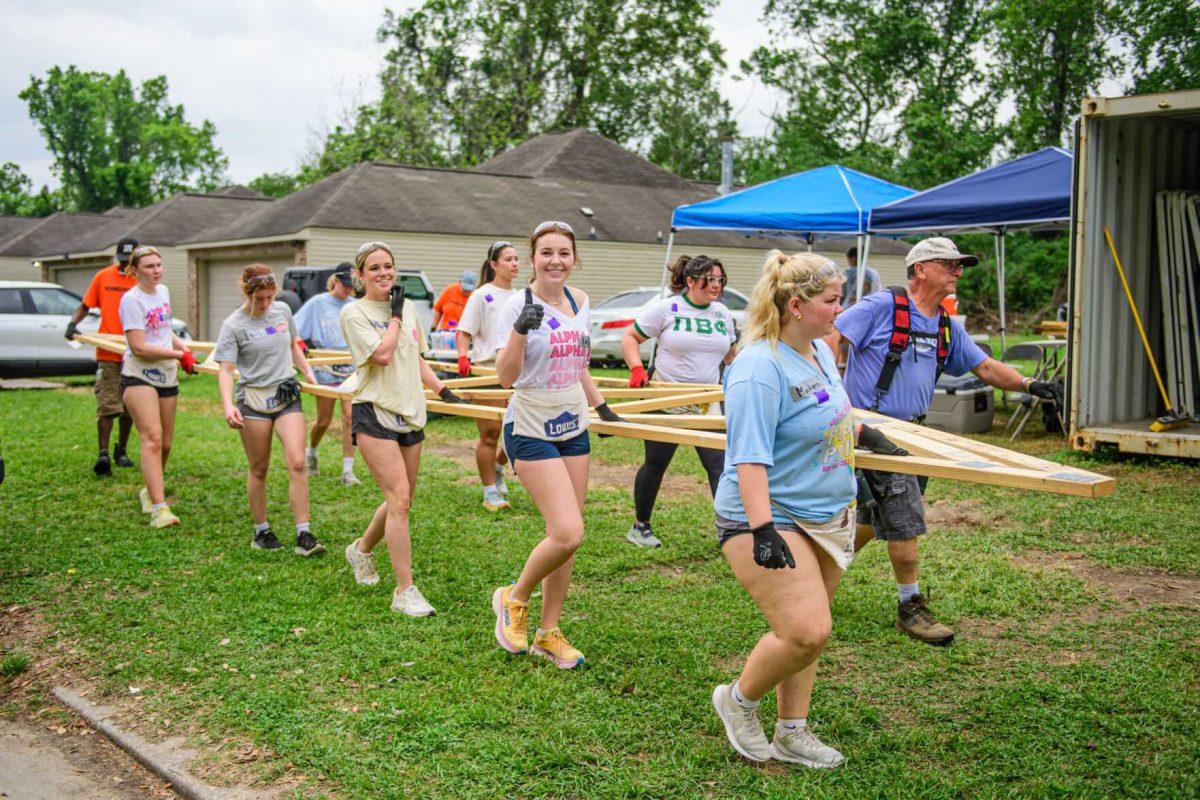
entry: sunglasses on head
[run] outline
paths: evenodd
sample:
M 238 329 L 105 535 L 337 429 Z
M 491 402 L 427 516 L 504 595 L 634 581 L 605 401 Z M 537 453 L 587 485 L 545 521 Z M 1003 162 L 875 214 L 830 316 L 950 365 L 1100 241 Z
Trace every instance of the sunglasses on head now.
M 503 249 L 513 247 L 513 246 L 510 242 L 500 240 L 493 243 L 489 249 L 488 254 L 488 261 L 494 261 L 498 255 Z
M 543 232 L 552 228 L 557 228 L 567 232 L 574 236 L 575 232 L 569 224 L 559 221 L 547 221 L 538 225 L 533 232 L 533 236 L 536 236 Z
M 275 276 L 271 272 L 253 277 L 246 282 L 246 288 L 249 290 L 255 290 L 267 286 L 274 286 L 276 282 Z
M 378 249 L 381 249 L 391 252 L 386 243 L 379 241 L 373 241 L 362 244 L 358 249 L 356 255 L 360 256 L 368 252 Z

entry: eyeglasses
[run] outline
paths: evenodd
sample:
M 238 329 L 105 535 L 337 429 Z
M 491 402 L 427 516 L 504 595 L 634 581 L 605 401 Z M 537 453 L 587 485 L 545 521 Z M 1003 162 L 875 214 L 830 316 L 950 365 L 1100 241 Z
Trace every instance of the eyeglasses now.
M 498 253 L 502 251 L 503 249 L 513 247 L 513 246 L 510 242 L 500 240 L 493 243 L 489 249 L 488 254 L 488 261 L 494 261 Z
M 558 228 L 574 236 L 575 232 L 569 224 L 559 221 L 547 221 L 538 225 L 534 230 L 532 235 L 536 237 L 543 232 L 552 228 Z
M 935 259 L 934 261 L 939 264 L 950 273 L 962 273 L 964 270 L 963 262 L 946 259 Z
M 699 279 L 703 287 L 714 285 L 724 289 L 728 282 L 726 276 L 714 276 L 710 274 L 702 276 Z

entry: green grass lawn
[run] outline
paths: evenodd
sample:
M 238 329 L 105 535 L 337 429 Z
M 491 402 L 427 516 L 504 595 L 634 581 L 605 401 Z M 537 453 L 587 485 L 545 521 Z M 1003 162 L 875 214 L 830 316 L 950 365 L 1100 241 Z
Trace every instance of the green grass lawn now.
M 834 607 L 834 637 L 823 659 L 811 717 L 818 733 L 848 756 L 846 767 L 829 773 L 748 766 L 733 757 L 708 702 L 713 685 L 730 680 L 765 625 L 715 548 L 710 503 L 695 454 L 681 450 L 654 520 L 666 546 L 648 553 L 625 544 L 639 442 L 596 439 L 586 535 L 562 626 L 589 661 L 574 673 L 503 653 L 492 639 L 491 589 L 514 578 L 543 525 L 524 492 L 512 480 L 512 513 L 488 515 L 468 466 L 474 430 L 470 421 L 439 419 L 430 425 L 413 515 L 415 577 L 439 616 L 415 621 L 388 611 L 392 579 L 380 552 L 381 585 L 357 587 L 340 553 L 366 523 L 381 496 L 371 484 L 346 490 L 337 482 L 337 439 L 321 446 L 326 471 L 313 479 L 314 527 L 331 552 L 314 561 L 251 550 L 242 450 L 221 418 L 213 379 L 186 380 L 167 486 L 183 526 L 154 533 L 137 510 L 135 469 L 101 481 L 92 477 L 94 403 L 87 385 L 54 392 L 0 392 L 0 426 L 10 478 L 0 490 L 0 604 L 6 648 L 0 708 L 15 714 L 44 706 L 49 683 L 92 687 L 89 699 L 132 709 L 125 722 L 153 740 L 181 733 L 204 753 L 205 775 L 285 785 L 286 796 L 355 798 L 538 797 L 1194 797 L 1200 794 L 1200 612 L 1200 471 L 1188 464 L 1081 457 L 1044 433 L 1025 436 L 1022 449 L 1116 476 L 1117 494 L 1093 501 L 938 481 L 929 488 L 931 532 L 923 541 L 922 585 L 960 637 L 948 650 L 919 645 L 894 632 L 895 591 L 883 547 L 870 545 L 847 573 Z M 291 527 L 283 468 L 274 463 L 269 518 L 286 543 Z

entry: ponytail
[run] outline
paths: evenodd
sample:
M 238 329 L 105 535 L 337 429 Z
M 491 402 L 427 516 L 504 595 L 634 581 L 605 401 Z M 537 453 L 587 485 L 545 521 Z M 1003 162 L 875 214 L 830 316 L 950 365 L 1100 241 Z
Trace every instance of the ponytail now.
M 481 286 L 490 282 L 495 278 L 495 270 L 490 259 L 485 259 L 480 269 L 479 278 L 479 285 Z
M 824 257 L 810 253 L 800 253 L 789 256 L 778 250 L 773 250 L 767 255 L 760 279 L 753 289 L 747 309 L 744 334 L 739 344 L 740 348 L 761 340 L 767 340 L 773 348 L 777 347 L 788 302 L 795 296 L 806 302 L 844 278 L 833 263 Z
M 687 291 L 687 278 L 700 278 L 712 272 L 714 267 L 719 267 L 724 270 L 722 262 L 702 254 L 695 257 L 682 255 L 669 267 L 670 279 L 670 287 L 673 293 L 681 294 Z

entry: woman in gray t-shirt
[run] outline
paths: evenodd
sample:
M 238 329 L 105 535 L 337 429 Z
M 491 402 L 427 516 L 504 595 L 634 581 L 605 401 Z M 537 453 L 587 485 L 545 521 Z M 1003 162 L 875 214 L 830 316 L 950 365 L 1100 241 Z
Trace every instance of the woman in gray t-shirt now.
M 230 427 L 239 431 L 248 461 L 247 494 L 254 525 L 253 548 L 270 551 L 283 548 L 266 520 L 266 479 L 270 459 L 272 431 L 282 443 L 289 476 L 289 497 L 296 525 L 296 553 L 305 557 L 325 551 L 310 530 L 308 481 L 304 455 L 306 425 L 293 369 L 300 369 L 309 383 L 317 382 L 300 348 L 291 312 L 285 304 L 275 301 L 276 283 L 273 273 L 263 264 L 251 264 L 244 269 L 240 281 L 246 302 L 222 322 L 213 358 L 220 365 L 219 384 L 225 418 Z

